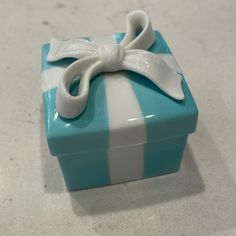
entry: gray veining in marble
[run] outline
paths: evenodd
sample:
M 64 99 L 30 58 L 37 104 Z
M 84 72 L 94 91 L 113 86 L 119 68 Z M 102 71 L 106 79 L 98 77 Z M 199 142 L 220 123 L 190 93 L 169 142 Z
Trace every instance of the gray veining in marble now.
M 202 0 L 198 1 L 190 0 L 171 1 L 141 0 L 112 1 L 102 0 L 92 1 L 86 0 L 58 1 L 14 0 L 16 1 L 0 0 L 0 7 L 0 106 L 1 110 L 0 121 L 0 146 L 1 150 L 0 167 L 0 235 L 144 235 L 236 235 L 236 108 L 235 104 L 236 84 L 236 2 L 232 0 Z M 134 9 L 144 9 L 151 15 L 154 28 L 161 31 L 176 56 L 190 86 L 200 111 L 197 132 L 191 136 L 184 154 L 184 160 L 179 172 L 168 176 L 84 191 L 68 193 L 65 188 L 56 158 L 50 157 L 45 141 L 42 122 L 42 109 L 40 75 L 40 46 L 54 36 L 69 38 L 91 35 L 108 34 L 125 30 L 124 18 L 128 11 Z

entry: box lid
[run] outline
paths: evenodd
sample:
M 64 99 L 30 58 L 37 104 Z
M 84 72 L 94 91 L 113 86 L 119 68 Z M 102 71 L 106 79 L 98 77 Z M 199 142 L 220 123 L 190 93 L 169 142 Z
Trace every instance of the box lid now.
M 60 117 L 56 111 L 55 106 L 55 97 L 58 83 L 63 72 L 68 65 L 74 61 L 74 59 L 64 59 L 58 62 L 51 63 L 47 62 L 46 58 L 49 50 L 49 44 L 45 44 L 42 48 L 42 72 L 43 94 L 44 116 L 46 131 L 50 152 L 54 155 L 62 156 L 75 153 L 99 150 L 145 143 L 155 140 L 169 139 L 174 137 L 186 135 L 195 131 L 198 111 L 188 86 L 185 79 L 182 80 L 182 86 L 185 96 L 184 101 L 178 101 L 170 97 L 164 93 L 150 81 L 141 75 L 133 72 L 127 72 L 103 73 L 97 76 L 91 81 L 88 102 L 84 112 L 78 117 L 74 119 L 65 119 Z M 156 53 L 161 53 L 168 57 L 173 57 L 165 41 L 159 32 L 155 32 L 155 42 L 149 51 Z M 107 37 L 96 37 L 95 41 L 112 39 L 119 43 L 124 36 L 123 32 Z M 79 86 L 77 81 L 71 89 L 73 94 Z M 90 41 L 95 38 L 89 38 Z

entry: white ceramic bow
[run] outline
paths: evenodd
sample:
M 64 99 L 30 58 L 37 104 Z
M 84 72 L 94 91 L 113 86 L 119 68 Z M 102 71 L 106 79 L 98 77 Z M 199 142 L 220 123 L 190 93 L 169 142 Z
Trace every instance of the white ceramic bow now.
M 79 59 L 68 66 L 63 75 L 57 90 L 56 104 L 56 108 L 59 115 L 65 118 L 73 118 L 79 115 L 84 109 L 86 105 L 89 92 L 89 84 L 92 77 L 101 72 L 113 72 L 121 70 L 129 70 L 143 75 L 151 81 L 168 95 L 178 100 L 184 100 L 184 94 L 182 90 L 181 81 L 182 77 L 178 73 L 176 69 L 172 68 L 170 64 L 160 55 L 145 51 L 153 44 L 155 40 L 149 16 L 143 11 L 133 11 L 127 15 L 127 32 L 120 44 L 109 44 L 98 46 L 93 42 L 81 39 L 63 41 L 56 39 L 52 39 L 50 43 L 50 48 L 47 60 L 51 62 L 70 57 Z M 80 79 L 78 96 L 72 96 L 69 91 L 70 86 L 75 78 Z

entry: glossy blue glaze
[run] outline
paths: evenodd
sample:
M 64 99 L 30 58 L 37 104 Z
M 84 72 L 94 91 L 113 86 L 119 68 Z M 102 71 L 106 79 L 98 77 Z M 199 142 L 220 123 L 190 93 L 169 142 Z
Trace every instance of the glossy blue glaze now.
M 53 155 L 64 155 L 87 151 L 91 151 L 99 149 L 108 149 L 108 142 L 109 128 L 104 84 L 102 74 L 93 79 L 91 83 L 88 103 L 84 112 L 80 116 L 73 120 L 68 120 L 60 118 L 57 114 L 55 108 L 55 100 L 56 88 L 43 93 L 46 129 L 50 150 Z M 187 135 L 195 130 L 197 118 L 197 109 L 188 87 L 183 78 L 183 88 L 185 95 L 185 100 L 181 102 L 174 100 L 165 94 L 147 79 L 140 75 L 132 72 L 126 72 L 136 95 L 142 111 L 146 126 L 147 134 L 147 142 L 158 139 L 164 139 L 178 136 Z M 158 53 L 171 53 L 163 38 L 159 32 L 155 32 L 156 41 L 150 49 L 151 52 Z M 54 63 L 47 63 L 46 58 L 49 47 L 47 43 L 42 49 L 42 70 L 46 70 L 53 67 L 69 63 L 75 59 L 67 59 Z M 124 35 L 123 33 L 119 33 L 114 36 L 117 42 L 121 41 Z
M 88 103 L 85 110 L 80 116 L 73 120 L 68 120 L 60 118 L 56 112 L 55 107 L 55 103 L 56 87 L 43 93 L 44 113 L 46 132 L 49 148 L 52 154 L 57 156 L 64 176 L 67 187 L 70 190 L 82 189 L 107 185 L 111 183 L 110 178 L 108 160 L 108 154 L 109 144 L 109 124 L 104 83 L 102 74 L 95 77 L 91 82 Z M 180 165 L 183 151 L 187 139 L 187 135 L 195 131 L 198 113 L 197 109 L 190 91 L 184 78 L 183 77 L 182 86 L 185 96 L 185 101 L 176 101 L 165 94 L 147 79 L 140 75 L 132 72 L 125 72 L 130 79 L 130 83 L 136 96 L 143 115 L 146 131 L 146 141 L 144 147 L 144 164 L 143 177 L 149 177 L 173 172 L 177 171 Z M 49 48 L 48 43 L 42 47 L 42 71 L 47 70 L 57 66 L 62 66 L 69 65 L 75 59 L 65 59 L 55 63 L 48 63 L 46 60 Z M 150 52 L 171 54 L 170 50 L 159 32 L 155 32 L 156 41 L 150 49 Z M 119 33 L 114 35 L 115 39 L 120 42 L 125 34 Z M 77 88 L 76 84 L 72 89 L 72 95 Z
M 173 172 L 178 170 L 187 138 L 187 135 L 195 131 L 197 121 L 198 111 L 190 91 L 183 76 L 182 86 L 185 96 L 184 101 L 177 101 L 171 98 L 163 92 L 150 81 L 144 78 L 139 74 L 131 72 L 126 72 L 129 78 L 135 94 L 140 105 L 143 115 L 146 128 L 147 142 L 144 147 L 144 177 L 149 177 Z M 156 41 L 149 50 L 155 53 L 164 53 L 171 54 L 170 50 L 159 32 L 155 32 Z M 120 42 L 124 36 L 124 34 L 119 34 L 116 38 L 117 42 Z
M 150 142 L 152 140 L 158 140 L 167 139 L 179 136 L 186 135 L 195 131 L 197 121 L 198 111 L 190 91 L 184 78 L 183 77 L 182 86 L 185 95 L 185 99 L 182 101 L 178 101 L 170 97 L 163 92 L 155 85 L 149 80 L 142 77 L 142 75 L 132 72 L 126 72 L 135 93 L 141 109 L 142 111 L 146 127 L 147 135 L 147 142 Z M 153 45 L 149 50 L 154 53 L 164 53 L 171 54 L 170 50 L 159 32 L 155 32 L 156 41 Z M 120 34 L 116 37 L 118 43 L 121 41 L 124 35 L 125 34 Z
M 182 136 L 174 138 L 162 140 L 151 142 L 145 144 L 144 165 L 144 178 L 148 177 L 157 176 L 169 173 L 175 172 L 179 169 L 184 149 L 187 139 L 187 134 L 186 136 Z
M 101 150 L 93 152 L 80 153 L 72 155 L 63 156 L 59 156 L 58 159 L 65 181 L 68 190 L 77 190 L 108 185 L 111 184 L 109 172 L 109 167 L 107 161 L 107 154 L 106 150 Z M 150 142 L 145 145 L 144 167 L 144 171 L 143 176 L 144 178 L 166 174 L 175 172 L 179 169 L 185 144 L 188 136 L 182 136 L 175 138 Z M 134 144 L 133 148 L 136 148 Z
M 53 155 L 66 155 L 75 153 L 100 149 L 108 150 L 108 137 L 109 129 L 108 124 L 107 107 L 106 103 L 104 82 L 101 74 L 92 80 L 90 87 L 90 92 L 86 108 L 79 118 L 71 120 L 67 120 L 60 117 L 56 112 L 55 106 L 56 88 L 50 90 L 43 93 L 45 125 L 49 148 Z M 42 65 L 43 70 L 49 66 L 46 61 L 46 57 L 48 52 L 48 45 L 44 45 L 42 49 L 43 62 Z
M 72 190 L 84 189 L 94 187 L 104 186 L 110 184 L 110 180 L 109 169 L 107 158 L 107 150 L 99 150 L 101 151 L 96 151 L 76 154 L 64 156 L 59 156 L 58 159 L 65 181 L 67 189 Z

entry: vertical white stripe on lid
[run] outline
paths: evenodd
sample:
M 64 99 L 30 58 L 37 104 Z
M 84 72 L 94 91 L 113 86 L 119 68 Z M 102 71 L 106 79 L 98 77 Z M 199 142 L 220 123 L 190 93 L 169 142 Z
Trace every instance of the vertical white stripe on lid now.
M 107 103 L 109 126 L 109 146 L 108 155 L 109 167 L 111 183 L 117 183 L 143 178 L 144 158 L 144 143 L 146 140 L 146 131 L 143 116 L 138 102 L 128 78 L 121 72 L 116 72 L 114 73 L 108 73 L 104 74 L 104 79 Z M 109 37 L 89 38 L 98 45 L 106 43 L 118 43 L 110 35 Z

